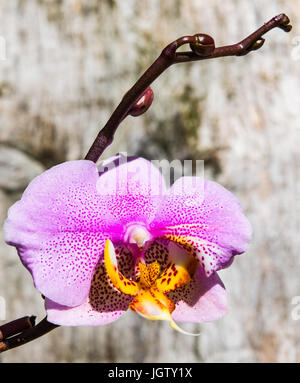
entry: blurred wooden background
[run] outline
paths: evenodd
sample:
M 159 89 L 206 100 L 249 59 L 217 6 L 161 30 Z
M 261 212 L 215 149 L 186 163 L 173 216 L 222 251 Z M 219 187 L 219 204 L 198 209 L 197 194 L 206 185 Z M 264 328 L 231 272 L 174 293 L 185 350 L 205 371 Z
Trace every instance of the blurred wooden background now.
M 215 179 L 233 192 L 241 201 L 254 229 L 253 241 L 247 254 L 237 258 L 231 267 L 219 273 L 227 288 L 230 304 L 228 316 L 214 323 L 183 326 L 189 330 L 201 330 L 200 338 L 187 337 L 175 332 L 165 323 L 147 321 L 130 313 L 111 325 L 94 328 L 60 328 L 49 335 L 28 345 L 0 355 L 2 362 L 203 362 L 300 361 L 300 322 L 292 319 L 292 297 L 300 296 L 299 215 L 300 121 L 300 47 L 296 46 L 300 33 L 300 0 L 214 0 L 207 2 L 196 0 L 166 0 L 162 1 L 112 0 L 0 0 L 0 34 L 6 42 L 6 60 L 3 60 L 3 43 L 0 65 L 0 222 L 4 221 L 9 206 L 17 200 L 31 179 L 48 167 L 63 161 L 83 158 L 97 133 L 125 92 L 156 57 L 164 46 L 181 35 L 201 32 L 213 35 L 217 45 L 237 42 L 268 19 L 283 11 L 289 15 L 295 28 L 289 35 L 277 29 L 268 34 L 265 46 L 259 51 L 248 56 L 176 66 L 170 69 L 153 85 L 155 100 L 150 110 L 143 117 L 126 119 L 105 156 L 121 151 L 142 155 L 150 159 L 204 159 L 206 176 Z M 0 293 L 7 301 L 7 321 L 28 314 L 44 315 L 43 303 L 38 292 L 33 288 L 30 275 L 21 265 L 14 249 L 5 245 L 1 234 L 0 251 Z

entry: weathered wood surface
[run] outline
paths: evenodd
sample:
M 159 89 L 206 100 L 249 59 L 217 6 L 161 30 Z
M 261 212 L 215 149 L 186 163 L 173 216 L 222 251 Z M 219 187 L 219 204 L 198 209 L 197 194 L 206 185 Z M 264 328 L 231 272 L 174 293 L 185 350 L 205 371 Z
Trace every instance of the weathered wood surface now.
M 9 206 L 16 201 L 30 180 L 45 169 L 62 161 L 82 158 L 97 133 L 124 93 L 167 43 L 182 35 L 203 32 L 214 35 L 217 44 L 236 42 L 275 14 L 285 12 L 290 16 L 295 27 L 290 36 L 278 30 L 270 33 L 263 49 L 246 57 L 221 59 L 217 61 L 181 65 L 170 69 L 153 86 L 156 95 L 152 108 L 145 116 L 135 119 L 129 118 L 124 122 L 106 156 L 119 151 L 138 153 L 152 159 L 205 159 L 206 174 L 231 190 L 241 201 L 254 229 L 253 241 L 247 254 L 239 257 L 230 268 L 220 273 L 229 294 L 230 309 L 227 317 L 215 323 L 200 325 L 200 338 L 186 337 L 173 331 L 164 323 L 146 321 L 130 313 L 111 325 L 95 328 L 59 328 L 49 335 L 28 345 L 1 355 L 3 362 L 54 361 L 182 362 L 211 361 L 300 361 L 300 321 L 292 321 L 292 297 L 300 295 L 299 267 L 300 185 L 299 177 L 300 159 L 299 143 L 300 67 L 294 37 L 300 34 L 300 0 L 237 1 L 233 0 L 204 2 L 195 0 L 133 1 L 111 0 L 101 1 L 59 0 L 37 1 L 0 0 L 0 35 L 6 39 L 6 61 L 0 61 L 0 218 L 3 223 Z M 0 294 L 7 300 L 7 320 L 34 313 L 43 318 L 44 310 L 39 293 L 33 288 L 30 276 L 21 265 L 14 249 L 5 245 L 1 235 L 0 256 Z M 188 330 L 198 330 L 196 325 L 185 325 Z

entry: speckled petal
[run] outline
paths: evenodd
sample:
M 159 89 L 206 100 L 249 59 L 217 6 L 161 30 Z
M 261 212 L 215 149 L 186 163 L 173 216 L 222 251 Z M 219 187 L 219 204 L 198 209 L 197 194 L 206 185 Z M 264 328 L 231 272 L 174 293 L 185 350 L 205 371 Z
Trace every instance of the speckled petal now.
M 33 180 L 26 189 L 20 201 L 16 203 L 9 209 L 8 218 L 5 224 L 6 241 L 16 247 L 23 263 L 33 275 L 35 286 L 48 298 L 62 305 L 75 306 L 83 303 L 89 292 L 91 279 L 96 265 L 104 249 L 105 234 L 105 226 L 112 218 L 98 195 L 96 185 L 99 177 L 96 165 L 90 161 L 72 161 L 55 166 Z
M 127 162 L 123 163 L 124 159 L 121 155 L 112 161 L 105 161 L 101 166 L 105 171 L 100 176 L 99 183 L 103 188 L 107 209 L 114 215 L 120 226 L 125 228 L 127 224 L 142 223 L 146 226 L 152 221 L 161 202 L 162 197 L 165 193 L 165 183 L 161 173 L 157 168 L 148 161 L 142 158 L 127 158 Z
M 153 221 L 150 227 L 151 234 L 157 238 L 162 237 L 176 242 L 188 250 L 193 251 L 198 258 L 207 276 L 209 276 L 215 271 L 227 266 L 233 256 L 244 252 L 250 240 L 251 234 L 251 227 L 247 219 L 243 214 L 241 206 L 233 194 L 215 182 L 205 181 L 201 183 L 201 179 L 194 177 L 184 177 L 180 179 L 170 188 L 168 196 L 165 197 L 155 219 Z
M 94 326 L 107 324 L 119 319 L 128 308 L 132 298 L 119 292 L 112 286 L 107 278 L 104 263 L 100 262 L 97 266 L 94 274 L 89 295 L 81 305 L 75 307 L 71 307 L 60 305 L 46 298 L 45 305 L 47 312 L 48 321 L 55 324 L 66 326 Z
M 217 320 L 224 316 L 227 312 L 227 295 L 224 286 L 216 272 L 208 278 L 202 268 L 199 267 L 193 279 L 187 285 L 169 293 L 167 295 L 176 305 L 171 317 L 176 321 L 183 322 L 208 322 Z
M 108 324 L 119 319 L 123 315 L 126 310 L 118 310 L 109 312 L 101 311 L 101 306 L 99 311 L 95 310 L 89 303 L 88 299 L 80 305 L 75 307 L 71 307 L 60 305 L 48 299 L 45 300 L 45 305 L 47 312 L 47 320 L 52 323 L 62 326 L 95 326 Z

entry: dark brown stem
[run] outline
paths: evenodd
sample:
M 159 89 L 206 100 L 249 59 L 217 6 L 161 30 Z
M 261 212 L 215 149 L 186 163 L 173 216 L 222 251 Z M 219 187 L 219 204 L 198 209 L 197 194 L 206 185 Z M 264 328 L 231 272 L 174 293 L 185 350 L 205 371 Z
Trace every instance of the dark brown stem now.
M 34 340 L 46 334 L 59 326 L 58 326 L 47 321 L 47 320 L 46 316 L 44 319 L 35 326 L 31 328 L 30 328 L 18 335 L 11 337 L 0 342 L 0 353 L 6 351 L 22 345 Z
M 284 14 L 277 15 L 239 43 L 215 48 L 213 44 L 213 39 L 207 35 L 184 36 L 169 44 L 155 61 L 137 81 L 134 85 L 125 95 L 117 107 L 104 127 L 99 133 L 84 159 L 96 162 L 102 154 L 106 147 L 112 143 L 114 135 L 120 123 L 126 118 L 133 106 L 150 84 L 156 79 L 169 67 L 174 64 L 210 59 L 229 56 L 240 56 L 245 55 L 252 51 L 259 49 L 264 43 L 263 35 L 272 29 L 278 27 L 287 32 L 291 31 L 290 19 Z M 189 43 L 192 51 L 184 52 L 177 52 L 177 48 Z
M 28 317 L 30 316 L 27 316 L 20 318 L 8 323 L 1 326 L 0 327 L 0 341 L 4 340 L 12 336 L 20 333 L 25 330 L 29 328 L 31 328 L 35 325 L 35 321 L 36 317 L 34 316 Z

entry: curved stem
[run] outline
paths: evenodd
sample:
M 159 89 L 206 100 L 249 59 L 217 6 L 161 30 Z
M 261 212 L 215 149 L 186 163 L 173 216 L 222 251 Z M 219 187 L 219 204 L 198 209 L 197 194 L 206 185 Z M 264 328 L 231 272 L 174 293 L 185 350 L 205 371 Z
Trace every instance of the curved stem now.
M 292 27 L 288 18 L 284 13 L 274 17 L 239 43 L 215 48 L 207 54 L 199 55 L 193 51 L 183 52 L 176 52 L 179 47 L 186 44 L 194 44 L 198 41 L 196 36 L 185 36 L 180 38 L 173 42 L 163 49 L 162 53 L 137 81 L 133 86 L 125 95 L 117 107 L 104 127 L 99 133 L 84 159 L 97 162 L 105 149 L 112 143 L 114 135 L 121 122 L 125 119 L 134 103 L 138 100 L 140 96 L 150 85 L 157 78 L 169 67 L 174 64 L 230 56 L 240 56 L 245 55 L 252 51 L 259 49 L 264 43 L 262 36 L 273 28 L 278 27 L 289 33 Z
M 51 331 L 59 326 L 51 323 L 47 321 L 47 317 L 44 318 L 44 319 L 35 326 L 25 331 L 18 335 L 16 335 L 7 339 L 5 339 L 1 342 L 0 343 L 0 353 L 9 350 L 27 343 L 44 335 Z
M 86 160 L 90 160 L 96 162 L 106 148 L 108 146 L 112 143 L 115 132 L 122 121 L 127 115 L 130 109 L 139 97 L 155 79 L 173 63 L 163 52 L 160 57 L 154 62 L 135 84 L 124 96 L 122 100 L 115 110 L 106 124 L 96 138 L 85 158 Z
M 34 316 L 28 317 L 30 316 L 24 316 L 26 317 L 19 318 L 13 321 L 0 326 L 0 341 L 22 332 L 23 331 L 29 328 L 31 328 L 35 325 L 35 321 L 36 317 Z

